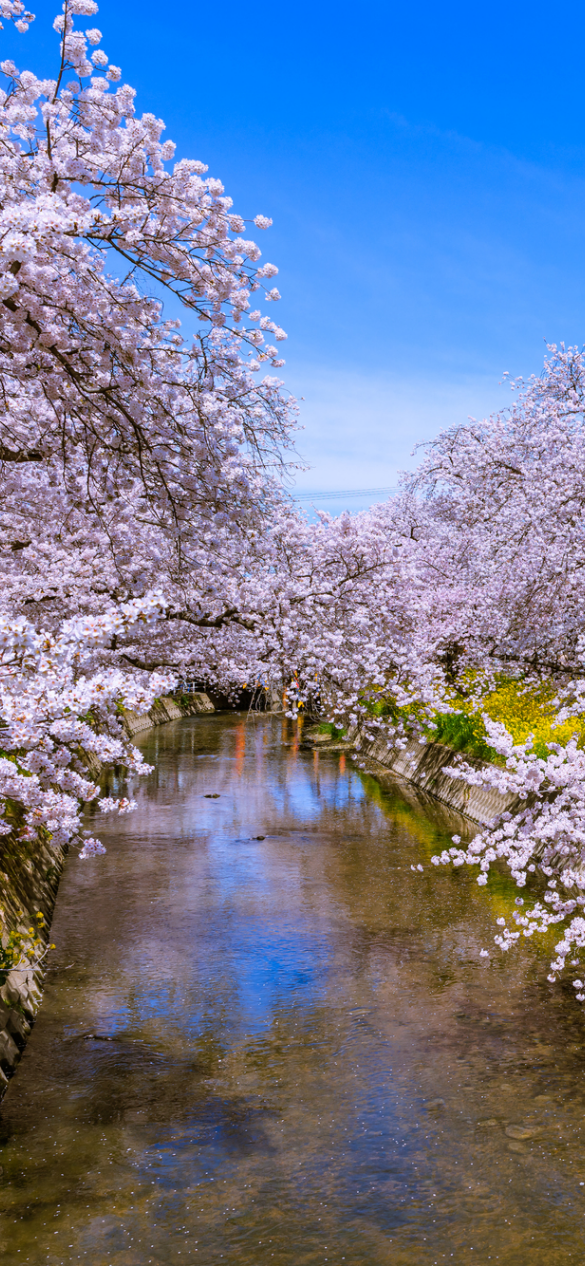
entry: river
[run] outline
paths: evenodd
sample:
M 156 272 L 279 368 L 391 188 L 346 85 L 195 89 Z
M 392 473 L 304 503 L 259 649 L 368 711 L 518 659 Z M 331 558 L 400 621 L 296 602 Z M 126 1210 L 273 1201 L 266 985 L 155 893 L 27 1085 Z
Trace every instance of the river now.
M 566 991 L 547 985 L 543 954 L 531 941 L 509 956 L 480 957 L 480 948 L 493 946 L 494 918 L 515 896 L 504 878 L 481 890 L 467 871 L 436 870 L 428 861 L 455 828 L 446 809 L 421 803 L 407 790 L 380 784 L 339 755 L 300 751 L 296 726 L 279 718 L 230 715 L 179 721 L 146 733 L 140 745 L 156 769 L 137 790 L 138 810 L 118 823 L 91 818 L 109 852 L 102 858 L 67 861 L 52 932 L 57 948 L 34 1032 L 0 1110 L 2 1247 L 10 1263 L 90 1263 L 94 1266 L 179 1266 L 183 1263 L 294 1266 L 345 1262 L 350 1266 L 486 1266 L 562 1266 L 585 1259 L 585 1036 L 582 1013 Z

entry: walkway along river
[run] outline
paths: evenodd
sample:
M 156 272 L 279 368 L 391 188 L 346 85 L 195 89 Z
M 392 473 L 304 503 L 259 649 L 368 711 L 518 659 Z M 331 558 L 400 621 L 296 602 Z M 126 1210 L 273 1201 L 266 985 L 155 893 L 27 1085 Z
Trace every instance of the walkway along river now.
M 430 1266 L 435 1263 L 561 1266 L 585 1259 L 585 1031 L 574 1001 L 545 982 L 544 957 L 532 942 L 508 958 L 481 959 L 479 950 L 493 944 L 494 917 L 514 900 L 504 878 L 481 890 L 467 871 L 434 870 L 428 860 L 455 827 L 446 809 L 413 806 L 398 787 L 383 787 L 340 755 L 299 751 L 297 727 L 279 718 L 232 716 L 184 719 L 147 733 L 140 744 L 157 769 L 138 791 L 139 810 L 115 828 L 93 819 L 108 847 L 106 858 L 67 862 L 52 935 L 58 947 L 39 1020 L 1 1108 L 2 1245 L 7 1261 L 40 1264 L 90 1262 L 94 1266 L 180 1266 L 185 1263 L 292 1266 L 347 1262 L 348 1266 Z

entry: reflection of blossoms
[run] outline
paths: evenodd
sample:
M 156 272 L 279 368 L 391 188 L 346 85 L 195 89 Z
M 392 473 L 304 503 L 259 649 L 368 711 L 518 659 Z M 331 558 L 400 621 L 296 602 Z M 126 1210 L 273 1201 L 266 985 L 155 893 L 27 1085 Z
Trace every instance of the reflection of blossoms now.
M 136 802 L 123 798 L 116 799 L 108 797 L 99 800 L 98 804 L 101 812 L 110 813 L 116 813 L 121 816 L 131 812 L 136 808 Z

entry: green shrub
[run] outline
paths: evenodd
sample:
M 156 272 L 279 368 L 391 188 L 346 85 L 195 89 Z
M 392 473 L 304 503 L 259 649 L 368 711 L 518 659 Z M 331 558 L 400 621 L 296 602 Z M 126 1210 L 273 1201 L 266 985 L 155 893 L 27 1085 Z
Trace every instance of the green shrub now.
M 495 750 L 489 746 L 486 740 L 485 728 L 481 717 L 474 715 L 469 715 L 464 712 L 438 714 L 435 719 L 437 728 L 431 733 L 433 739 L 450 747 L 457 751 L 464 751 L 481 759 L 492 761 L 497 757 Z
M 334 723 L 327 722 L 319 724 L 319 734 L 328 734 L 332 740 L 340 740 L 345 733 L 345 729 L 336 727 Z

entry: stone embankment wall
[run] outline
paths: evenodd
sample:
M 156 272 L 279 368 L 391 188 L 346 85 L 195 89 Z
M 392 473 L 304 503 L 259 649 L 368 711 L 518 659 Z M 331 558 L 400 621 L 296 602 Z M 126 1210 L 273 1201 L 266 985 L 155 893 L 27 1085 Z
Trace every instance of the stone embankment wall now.
M 54 849 L 49 842 L 36 842 L 24 848 L 20 843 L 17 847 L 11 835 L 0 836 L 0 933 L 5 941 L 9 932 L 13 930 L 24 932 L 35 923 L 38 911 L 44 915 L 44 931 L 49 932 L 65 856 L 63 849 Z M 42 964 L 36 968 L 14 969 L 0 979 L 0 1099 L 19 1060 L 41 1002 L 44 968 Z M 157 700 L 150 712 L 143 715 L 126 711 L 123 722 L 129 735 L 133 736 L 157 725 L 189 715 L 214 712 L 214 708 L 206 694 L 193 692 L 184 706 L 170 697 Z M 97 764 L 89 770 L 92 777 L 99 777 L 100 770 Z
M 459 755 L 450 748 L 438 743 L 421 744 L 413 740 L 402 750 L 396 751 L 382 734 L 372 741 L 356 728 L 349 730 L 346 739 L 341 742 L 328 742 L 326 737 L 316 733 L 307 735 L 308 741 L 326 749 L 353 751 L 363 757 L 374 773 L 377 765 L 406 780 L 479 825 L 487 825 L 497 816 L 507 810 L 513 811 L 519 803 L 516 797 L 509 795 L 505 796 L 491 786 L 472 786 L 446 773 L 446 768 L 456 763 Z M 462 753 L 466 763 L 478 770 L 488 767 L 487 763 Z
M 213 713 L 215 709 L 207 694 L 200 692 L 191 692 L 188 697 L 189 703 L 179 703 L 171 697 L 164 697 L 156 701 L 148 713 L 140 714 L 128 710 L 124 714 L 123 722 L 130 737 L 158 725 L 187 716 L 205 713 Z
M 480 825 L 487 825 L 496 817 L 506 810 L 513 811 L 517 804 L 517 797 L 510 795 L 502 795 L 496 788 L 488 786 L 473 786 L 445 772 L 446 768 L 457 762 L 458 754 L 448 747 L 438 743 L 421 744 L 417 742 L 411 742 L 401 751 L 395 752 L 385 738 L 381 737 L 372 742 L 357 734 L 353 736 L 354 749 L 373 761 L 384 766 Z M 465 763 L 478 770 L 488 768 L 488 763 L 462 753 Z
M 64 860 L 64 850 L 52 848 L 48 842 L 29 844 L 25 851 L 21 843 L 17 847 L 12 835 L 0 836 L 0 930 L 4 937 L 13 929 L 25 933 L 36 921 L 37 912 L 42 912 L 45 920 L 44 927 L 47 932 L 50 926 Z M 1 975 L 0 1002 L 0 1098 L 4 1091 L 10 1076 L 19 1060 L 41 1000 L 41 986 L 44 973 L 42 967 L 11 970 L 7 977 Z

